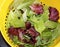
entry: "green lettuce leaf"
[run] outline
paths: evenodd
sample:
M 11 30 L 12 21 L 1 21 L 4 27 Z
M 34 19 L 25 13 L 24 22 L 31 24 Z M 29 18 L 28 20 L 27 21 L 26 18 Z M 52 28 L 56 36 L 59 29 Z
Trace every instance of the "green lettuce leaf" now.
M 36 0 L 30 0 L 32 1 L 28 0 L 24 0 L 23 3 L 18 6 L 17 9 L 21 9 L 27 7 L 28 7 Z
M 37 32 L 38 31 L 40 34 L 43 30 L 44 31 L 45 28 L 44 21 L 38 17 L 34 15 L 33 15 L 31 16 L 30 16 L 29 20 L 35 28 Z
M 41 37 L 39 36 L 36 38 L 37 42 L 35 45 L 36 46 L 40 46 L 41 42 Z
M 21 16 L 22 15 L 18 15 L 17 12 L 10 11 L 9 16 L 8 14 L 7 24 L 5 24 L 9 27 L 8 25 L 11 24 L 9 25 L 17 28 L 18 27 L 25 27 L 25 24 Z
M 45 29 L 46 28 L 44 24 L 44 21 L 42 20 L 37 21 L 34 25 L 34 26 L 37 32 L 38 31 L 40 33 L 42 33 Z
M 25 23 L 27 20 L 27 9 L 23 14 L 22 16 Z
M 55 38 L 60 37 L 60 23 L 58 23 L 56 28 L 55 28 L 53 33 L 52 36 L 52 40 L 57 39 Z
M 24 44 L 25 47 L 35 47 L 31 44 Z
M 49 21 L 49 20 L 45 22 L 45 26 L 48 28 L 51 28 L 52 29 L 57 27 L 57 22 Z
M 14 44 L 20 45 L 23 44 L 25 44 L 19 41 L 17 36 L 14 36 L 13 39 Z
M 45 5 L 44 8 L 44 13 L 42 14 L 41 15 L 40 19 L 44 20 L 45 23 L 49 18 L 49 10 L 48 9 L 49 7 Z

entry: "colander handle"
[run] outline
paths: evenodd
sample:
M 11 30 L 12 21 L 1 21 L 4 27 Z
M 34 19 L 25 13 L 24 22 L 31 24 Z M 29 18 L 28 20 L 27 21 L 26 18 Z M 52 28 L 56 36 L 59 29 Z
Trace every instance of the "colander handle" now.
M 9 5 L 14 1 L 12 0 L 0 0 L 1 1 L 0 4 L 1 4 L 0 7 L 0 29 L 1 31 L 2 27 L 4 24 L 5 19 L 7 12 Z

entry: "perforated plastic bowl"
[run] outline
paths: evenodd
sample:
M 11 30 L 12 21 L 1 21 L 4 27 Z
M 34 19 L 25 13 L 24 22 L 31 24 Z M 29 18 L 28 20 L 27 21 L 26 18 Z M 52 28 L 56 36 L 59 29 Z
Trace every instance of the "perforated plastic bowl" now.
M 5 27 L 7 18 L 6 20 L 7 13 L 9 12 L 9 8 L 10 4 L 14 1 L 12 0 L 0 0 L 0 29 L 3 36 L 7 43 L 12 47 L 18 47 L 18 46 L 14 44 L 12 40 L 8 37 L 7 29 Z M 40 0 L 40 3 L 41 1 L 44 5 L 45 4 L 49 6 L 52 6 L 58 9 L 60 14 L 60 0 Z M 58 37 L 54 42 L 52 45 L 52 46 L 49 47 L 60 47 L 60 43 L 59 40 L 60 42 L 60 37 Z M 58 21 L 60 22 L 60 18 Z

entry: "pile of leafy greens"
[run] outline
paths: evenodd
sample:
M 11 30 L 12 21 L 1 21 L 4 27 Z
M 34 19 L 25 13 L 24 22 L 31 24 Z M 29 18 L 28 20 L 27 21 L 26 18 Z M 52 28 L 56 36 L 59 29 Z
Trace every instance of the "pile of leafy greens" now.
M 35 28 L 37 32 L 38 31 L 40 34 L 41 35 L 36 38 L 37 42 L 35 45 L 34 45 L 23 43 L 19 41 L 17 36 L 14 36 L 13 39 L 14 43 L 18 45 L 22 44 L 23 45 L 26 47 L 48 47 L 50 44 L 51 43 L 60 35 L 60 31 L 59 27 L 60 29 L 60 24 L 56 22 L 50 21 L 48 20 L 49 16 L 48 18 L 49 13 L 48 8 L 50 6 L 46 6 L 45 4 L 44 9 L 44 13 L 39 15 L 35 15 L 35 13 L 28 7 L 33 3 L 34 3 L 35 0 L 16 0 L 12 3 L 11 8 L 12 8 L 14 9 L 10 10 L 7 20 L 6 28 L 7 27 L 8 29 L 11 25 L 12 26 L 16 28 L 21 27 L 25 27 L 25 23 L 28 19 Z M 21 13 L 20 9 L 21 11 L 21 9 L 24 10 L 24 13 Z

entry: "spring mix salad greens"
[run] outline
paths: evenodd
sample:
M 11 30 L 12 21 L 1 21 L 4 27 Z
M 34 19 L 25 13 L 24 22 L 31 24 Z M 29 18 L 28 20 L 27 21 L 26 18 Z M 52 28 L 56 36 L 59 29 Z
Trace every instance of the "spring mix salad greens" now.
M 59 30 L 60 26 L 60 23 L 57 22 L 59 18 L 59 13 L 57 9 L 53 7 L 42 4 L 39 2 L 35 0 L 15 0 L 10 7 L 10 11 L 7 19 L 6 27 L 8 30 L 9 35 L 13 41 L 14 43 L 15 44 L 16 44 L 20 47 L 47 47 L 51 45 L 49 44 L 52 44 L 55 39 L 59 36 L 60 36 L 60 28 Z

